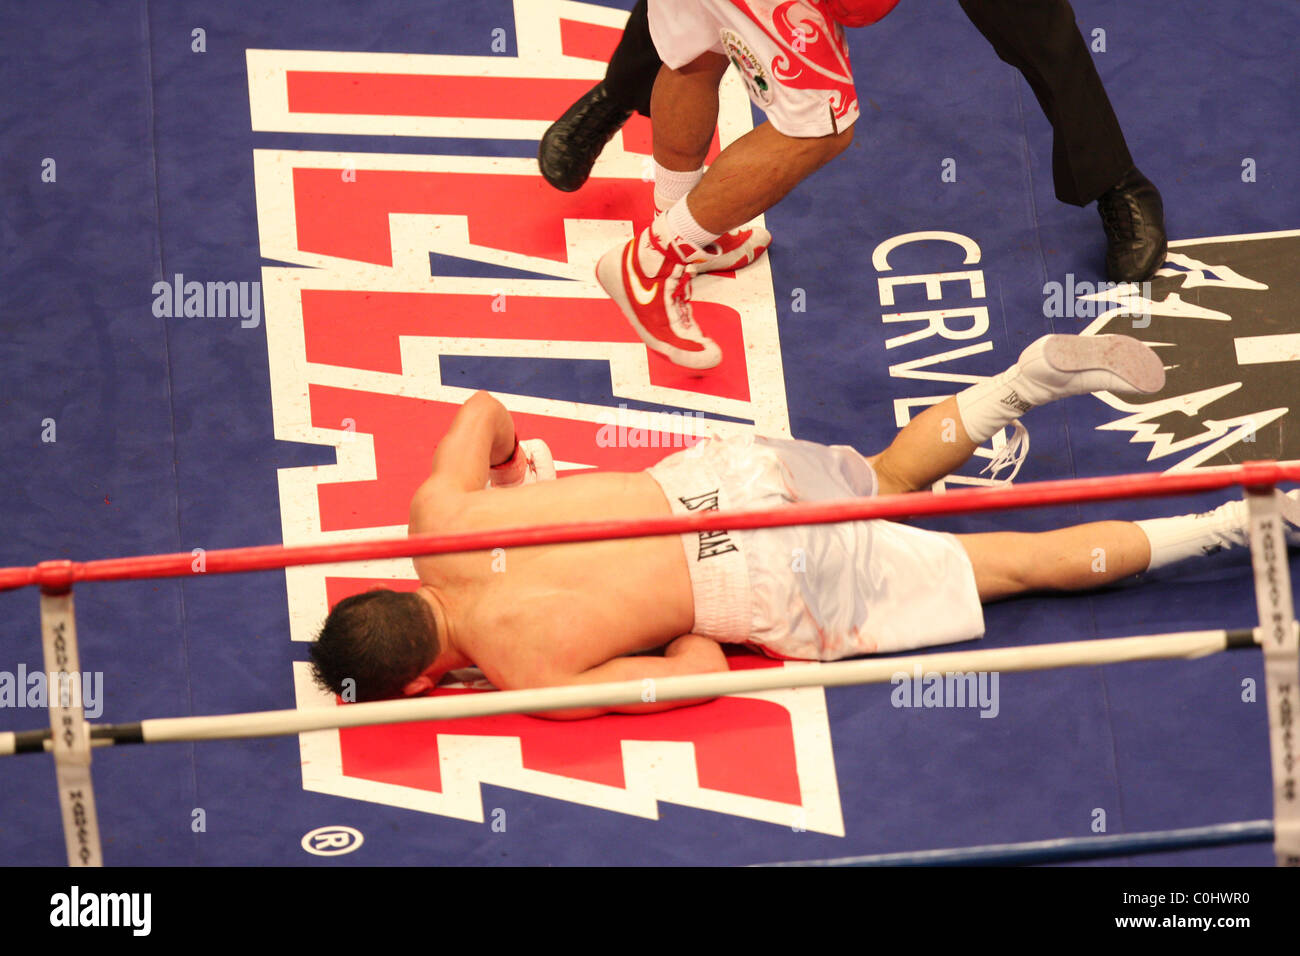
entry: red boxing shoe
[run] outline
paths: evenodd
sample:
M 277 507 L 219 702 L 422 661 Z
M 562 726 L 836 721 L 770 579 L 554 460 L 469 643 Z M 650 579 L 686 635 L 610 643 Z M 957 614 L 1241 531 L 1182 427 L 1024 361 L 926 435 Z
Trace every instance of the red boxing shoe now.
M 771 234 L 761 226 L 731 231 L 720 236 L 713 242 L 703 247 L 701 254 L 707 257 L 690 265 L 690 271 L 697 274 L 719 271 L 729 271 L 745 267 L 756 261 L 771 244 Z
M 625 317 L 646 345 L 679 366 L 699 370 L 714 368 L 722 361 L 722 352 L 717 343 L 703 335 L 694 319 L 689 301 L 692 266 L 700 257 L 699 251 L 683 243 L 671 242 L 666 247 L 659 244 L 651 229 L 647 228 L 635 239 L 606 253 L 597 263 L 596 274 L 598 282 L 619 306 Z M 642 267 L 642 251 L 652 262 L 659 257 L 662 265 L 652 274 Z

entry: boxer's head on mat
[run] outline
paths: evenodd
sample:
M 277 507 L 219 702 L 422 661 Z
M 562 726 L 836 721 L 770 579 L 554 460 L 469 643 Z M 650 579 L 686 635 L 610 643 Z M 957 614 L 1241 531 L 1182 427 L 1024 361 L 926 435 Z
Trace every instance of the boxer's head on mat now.
M 418 678 L 436 659 L 440 649 L 435 618 L 427 603 L 415 593 L 376 589 L 343 599 L 333 608 L 310 652 L 314 678 L 322 688 L 357 702 L 402 697 L 407 685 Z

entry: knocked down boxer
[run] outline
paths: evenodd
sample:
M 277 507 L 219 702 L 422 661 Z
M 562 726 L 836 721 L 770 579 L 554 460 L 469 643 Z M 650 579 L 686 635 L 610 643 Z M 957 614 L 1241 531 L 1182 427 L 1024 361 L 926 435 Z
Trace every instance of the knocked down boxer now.
M 416 592 L 370 591 L 338 602 L 311 651 L 320 686 L 357 700 L 424 694 L 449 672 L 475 664 L 499 690 L 621 681 L 728 670 L 720 643 L 747 643 L 777 657 L 829 660 L 972 639 L 983 635 L 982 603 L 1032 591 L 1091 589 L 1202 554 L 1247 544 L 1246 504 L 1235 500 L 1209 513 L 1139 522 L 1097 522 L 1044 533 L 943 534 L 882 520 L 555 545 L 418 558 L 413 562 L 422 584 Z M 904 493 L 926 488 L 964 463 L 979 446 L 1030 409 L 1065 396 L 1094 392 L 1155 393 L 1164 385 L 1164 366 L 1153 351 L 1130 337 L 1052 335 L 1034 342 L 1010 369 L 928 409 L 902 429 L 886 451 L 867 459 L 849 447 L 756 437 L 707 439 L 641 472 L 582 474 L 546 482 L 550 455 L 540 443 L 518 442 L 509 412 L 486 392 L 477 392 L 458 412 L 411 504 L 411 533 L 451 533 L 590 519 L 627 519 L 712 509 L 764 509 L 794 502 Z M 551 719 L 659 711 L 697 702 L 672 702 L 546 712 Z M 1300 546 L 1300 506 L 1291 492 L 1288 540 Z M 1096 570 L 1096 548 L 1105 551 L 1104 570 Z

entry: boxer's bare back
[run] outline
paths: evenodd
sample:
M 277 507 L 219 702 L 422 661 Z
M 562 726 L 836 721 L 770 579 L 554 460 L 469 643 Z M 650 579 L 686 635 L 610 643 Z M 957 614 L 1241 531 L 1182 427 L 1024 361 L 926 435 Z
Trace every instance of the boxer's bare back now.
M 416 692 L 436 683 L 444 672 L 473 663 L 500 689 L 651 678 L 726 669 L 725 658 L 715 641 L 690 634 L 694 621 L 693 593 L 681 541 L 676 535 L 423 557 L 415 560 L 422 596 L 433 606 L 443 650 Z M 595 473 L 507 489 L 485 489 L 492 464 L 508 459 L 516 438 L 507 410 L 486 393 L 478 393 L 464 405 L 435 453 L 431 474 L 411 500 L 411 533 L 452 533 L 596 519 L 619 519 L 668 515 L 672 511 L 658 483 L 646 473 Z M 630 713 L 681 705 L 662 704 L 616 709 Z M 664 657 L 628 656 L 668 645 Z M 564 717 L 590 716 L 589 711 L 564 711 L 548 715 Z

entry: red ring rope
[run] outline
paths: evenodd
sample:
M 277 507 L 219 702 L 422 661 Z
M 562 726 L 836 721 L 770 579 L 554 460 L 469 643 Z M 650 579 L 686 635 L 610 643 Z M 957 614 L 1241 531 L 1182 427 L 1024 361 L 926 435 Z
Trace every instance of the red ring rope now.
M 76 582 L 193 576 L 279 569 L 294 566 L 475 551 L 488 549 L 655 536 L 703 531 L 732 530 L 981 512 L 996 510 L 1198 493 L 1235 487 L 1270 488 L 1284 481 L 1300 481 L 1300 461 L 1280 463 L 1269 461 L 1188 474 L 1144 474 L 1044 482 L 1015 487 L 962 490 L 943 494 L 927 493 L 797 504 L 761 511 L 713 512 L 634 519 L 573 522 L 452 534 L 425 534 L 385 540 L 288 547 L 275 545 L 207 551 L 202 572 L 193 569 L 193 552 L 97 560 L 88 562 L 48 561 L 35 566 L 0 569 L 0 591 L 38 584 L 45 591 L 67 590 Z

